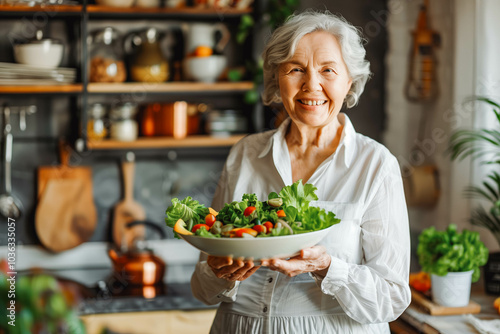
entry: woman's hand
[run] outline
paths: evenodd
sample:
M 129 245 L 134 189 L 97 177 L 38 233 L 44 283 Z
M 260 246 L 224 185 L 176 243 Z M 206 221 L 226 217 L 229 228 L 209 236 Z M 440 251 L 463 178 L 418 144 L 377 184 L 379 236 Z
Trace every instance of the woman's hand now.
M 312 272 L 320 276 L 325 277 L 331 262 L 331 258 L 324 246 L 313 246 L 313 247 L 301 250 L 300 254 L 288 260 L 273 258 L 275 259 L 262 260 L 262 265 L 286 275 L 293 277 L 300 274 Z
M 239 259 L 234 259 L 231 257 L 226 257 L 208 256 L 207 263 L 218 278 L 222 278 L 231 281 L 242 281 L 246 279 L 252 275 L 260 266 L 255 266 L 254 262 L 250 260 L 246 261 Z

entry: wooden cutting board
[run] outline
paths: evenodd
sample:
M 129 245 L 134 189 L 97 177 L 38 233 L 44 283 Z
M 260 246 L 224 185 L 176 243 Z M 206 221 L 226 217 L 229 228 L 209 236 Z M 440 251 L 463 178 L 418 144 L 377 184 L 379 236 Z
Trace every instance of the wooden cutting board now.
M 92 174 L 90 167 L 77 167 L 69 166 L 70 150 L 66 145 L 60 143 L 59 148 L 61 166 L 42 166 L 38 168 L 38 203 L 35 215 L 35 228 L 41 243 L 48 249 L 54 252 L 60 252 L 77 246 L 90 239 L 97 224 L 97 214 L 93 199 Z
M 458 307 L 448 307 L 437 304 L 433 302 L 429 295 L 427 295 L 415 290 L 412 287 L 411 291 L 412 297 L 412 304 L 421 310 L 431 315 L 449 315 L 472 314 L 478 314 L 481 310 L 481 306 L 474 301 L 470 300 L 468 306 Z
M 132 246 L 134 238 L 140 237 L 144 237 L 145 230 L 143 225 L 139 225 L 132 228 L 127 228 L 126 225 L 130 222 L 138 220 L 146 220 L 146 215 L 144 209 L 141 205 L 134 200 L 133 195 L 135 164 L 133 160 L 122 162 L 122 169 L 124 193 L 124 199 L 115 205 L 113 219 L 113 240 L 119 249 L 127 249 Z

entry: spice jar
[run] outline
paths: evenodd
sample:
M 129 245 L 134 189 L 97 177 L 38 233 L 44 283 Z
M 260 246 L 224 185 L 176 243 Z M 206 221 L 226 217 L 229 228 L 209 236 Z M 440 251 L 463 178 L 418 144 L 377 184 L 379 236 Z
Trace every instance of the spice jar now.
M 99 30 L 90 35 L 91 48 L 90 55 L 90 82 L 122 82 L 126 80 L 126 71 L 124 62 L 122 58 L 122 50 L 119 37 L 117 30 L 111 27 L 108 27 L 102 30 Z
M 106 115 L 106 110 L 105 106 L 99 103 L 96 103 L 91 105 L 88 109 L 87 134 L 88 140 L 100 140 L 104 139 L 107 135 L 108 131 L 105 125 L 104 119 Z
M 130 103 L 125 103 L 114 106 L 110 112 L 111 127 L 110 128 L 110 138 L 121 141 L 133 141 L 137 139 L 138 135 L 138 122 L 134 119 L 138 109 L 136 104 Z

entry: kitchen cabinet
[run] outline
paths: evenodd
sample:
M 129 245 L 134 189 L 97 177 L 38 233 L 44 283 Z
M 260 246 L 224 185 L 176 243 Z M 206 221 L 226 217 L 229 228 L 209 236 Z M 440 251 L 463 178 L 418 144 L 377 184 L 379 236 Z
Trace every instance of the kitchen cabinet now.
M 223 137 L 204 135 L 189 136 L 183 139 L 174 139 L 170 137 L 144 137 L 132 142 L 122 142 L 113 140 L 91 141 L 87 139 L 87 110 L 89 105 L 95 101 L 118 101 L 141 92 L 141 104 L 158 101 L 167 102 L 190 99 L 202 104 L 207 99 L 212 101 L 217 98 L 228 103 L 222 104 L 221 108 L 231 109 L 244 107 L 243 94 L 254 87 L 252 81 L 229 82 L 223 81 L 208 83 L 189 81 L 170 81 L 154 84 L 132 82 L 112 83 L 89 82 L 89 47 L 87 39 L 93 26 L 122 24 L 132 28 L 136 23 L 143 26 L 150 22 L 163 23 L 175 22 L 179 23 L 202 22 L 215 23 L 221 21 L 231 26 L 231 31 L 236 31 L 241 15 L 254 13 L 252 8 L 239 9 L 233 8 L 218 9 L 189 7 L 179 8 L 141 8 L 137 7 L 125 8 L 107 7 L 94 4 L 94 0 L 82 0 L 79 5 L 39 5 L 33 6 L 0 4 L 0 16 L 14 20 L 25 20 L 37 23 L 42 17 L 46 26 L 55 21 L 64 21 L 63 25 L 68 31 L 66 41 L 68 50 L 63 66 L 77 68 L 77 82 L 69 84 L 22 85 L 0 85 L 0 97 L 8 102 L 8 98 L 22 99 L 22 95 L 38 98 L 49 99 L 57 97 L 65 97 L 70 101 L 72 118 L 72 140 L 78 151 L 91 150 L 153 149 L 197 147 L 229 147 L 243 137 L 239 135 Z M 247 41 L 238 55 L 251 55 L 251 42 Z M 253 107 L 245 106 L 244 111 L 250 121 Z M 244 66 L 247 59 L 238 59 L 237 65 Z M 256 130 L 250 126 L 250 131 Z

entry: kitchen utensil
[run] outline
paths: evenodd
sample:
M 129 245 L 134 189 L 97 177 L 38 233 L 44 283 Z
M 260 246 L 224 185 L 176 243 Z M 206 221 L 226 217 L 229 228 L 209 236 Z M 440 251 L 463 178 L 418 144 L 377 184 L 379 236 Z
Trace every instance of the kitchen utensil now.
M 133 81 L 142 82 L 163 82 L 168 79 L 170 72 L 168 61 L 163 54 L 161 47 L 161 42 L 168 36 L 168 32 L 161 32 L 154 28 L 150 28 L 137 32 L 130 33 L 125 39 L 124 45 L 126 53 L 133 55 L 130 70 L 130 75 Z
M 470 299 L 469 304 L 463 307 L 448 307 L 440 305 L 432 301 L 429 295 L 419 292 L 411 288 L 411 293 L 412 297 L 411 301 L 413 306 L 415 306 L 421 310 L 431 315 L 448 315 L 471 314 L 480 313 L 481 310 L 481 306 L 475 302 Z
M 136 285 L 154 285 L 162 282 L 165 272 L 165 263 L 162 259 L 155 255 L 151 249 L 147 247 L 145 240 L 142 238 L 136 238 L 133 242 L 130 248 L 126 251 L 119 250 L 114 247 L 109 247 L 108 254 L 113 263 L 114 271 L 126 280 L 129 284 Z M 148 227 L 158 233 L 162 239 L 165 238 L 165 233 L 157 224 L 147 221 L 133 221 L 126 224 L 125 227 L 128 231 L 136 226 Z
M 12 195 L 11 170 L 12 157 L 13 137 L 11 132 L 10 115 L 10 108 L 6 105 L 3 109 L 4 121 L 4 171 L 5 193 L 0 196 L 0 214 L 6 218 L 16 219 L 20 217 L 23 209 L 22 204 L 19 199 Z
M 223 23 L 212 24 L 204 23 L 194 23 L 189 25 L 189 28 L 185 28 L 186 40 L 186 55 L 191 55 L 198 46 L 206 46 L 211 48 L 216 52 L 221 53 L 228 42 L 229 42 L 231 34 L 227 28 Z M 216 33 L 220 33 L 222 36 L 216 44 Z
M 58 67 L 62 59 L 64 47 L 60 41 L 48 38 L 43 38 L 43 34 L 42 30 L 37 30 L 35 39 L 24 43 L 14 44 L 14 57 L 17 63 L 38 67 L 47 68 L 53 68 Z
M 54 252 L 60 252 L 77 246 L 90 239 L 97 224 L 97 214 L 93 199 L 92 174 L 90 167 L 77 167 L 69 166 L 69 159 L 70 153 L 66 144 L 60 143 L 59 150 L 61 162 L 61 166 L 43 166 L 38 168 L 38 203 L 35 215 L 35 229 L 42 244 L 48 249 Z
M 207 238 L 195 235 L 185 235 L 179 234 L 180 237 L 199 250 L 209 255 L 220 256 L 232 256 L 235 258 L 240 257 L 257 260 L 276 257 L 281 258 L 291 257 L 297 255 L 300 250 L 306 248 L 311 247 L 319 243 L 328 233 L 333 232 L 334 225 L 322 230 L 299 234 L 283 236 L 260 238 Z
M 124 199 L 118 203 L 116 205 L 114 209 L 113 227 L 113 231 L 112 233 L 114 242 L 118 247 L 120 249 L 125 250 L 131 248 L 135 236 L 144 236 L 144 230 L 143 226 L 138 226 L 133 229 L 127 229 L 126 226 L 130 222 L 138 220 L 145 220 L 146 216 L 144 209 L 141 205 L 134 200 L 133 195 L 135 161 L 135 157 L 132 152 L 128 152 L 126 156 L 126 160 L 121 164 L 123 177 Z
M 440 35 L 430 27 L 430 23 L 428 11 L 429 5 L 429 0 L 424 0 L 424 4 L 421 6 L 417 21 L 416 29 L 412 32 L 413 38 L 413 42 L 410 57 L 408 75 L 405 91 L 406 97 L 413 102 L 427 102 L 435 100 L 439 93 L 439 85 L 437 81 L 437 61 L 435 53 L 435 49 L 440 46 Z
M 226 57 L 222 55 L 212 55 L 207 57 L 189 57 L 184 60 L 184 71 L 188 79 L 195 79 L 193 80 L 209 83 L 216 81 L 217 79 L 222 73 L 226 67 L 227 61 Z

